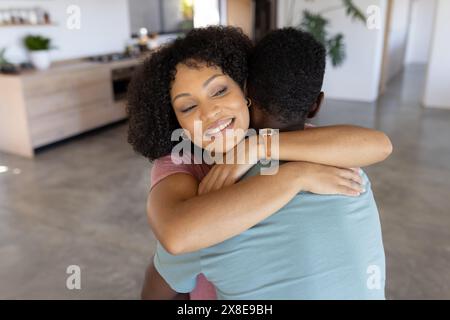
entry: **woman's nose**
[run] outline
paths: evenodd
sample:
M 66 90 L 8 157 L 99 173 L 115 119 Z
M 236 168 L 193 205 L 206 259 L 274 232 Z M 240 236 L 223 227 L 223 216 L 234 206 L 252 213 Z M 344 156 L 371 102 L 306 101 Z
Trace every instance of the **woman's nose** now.
M 201 120 L 207 124 L 209 122 L 217 120 L 217 118 L 221 112 L 221 108 L 219 106 L 215 105 L 214 106 L 206 107 L 205 106 L 202 110 L 201 116 Z

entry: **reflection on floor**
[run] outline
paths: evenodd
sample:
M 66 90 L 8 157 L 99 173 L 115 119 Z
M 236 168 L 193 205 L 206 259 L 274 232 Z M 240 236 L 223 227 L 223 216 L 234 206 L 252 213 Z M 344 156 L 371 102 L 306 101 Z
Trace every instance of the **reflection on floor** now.
M 33 161 L 0 153 L 0 166 L 7 166 L 9 170 L 0 174 L 0 298 L 105 299 L 138 298 L 144 269 L 154 250 L 155 240 L 148 228 L 145 213 L 145 203 L 149 182 L 150 163 L 134 154 L 126 142 L 126 124 L 121 124 L 42 150 Z M 420 103 L 424 73 L 423 67 L 411 66 L 401 75 L 392 81 L 385 95 L 375 104 L 328 100 L 315 123 L 322 125 L 340 123 L 349 123 L 377 128 L 384 131 L 391 137 L 395 149 L 393 155 L 384 163 L 367 168 L 380 210 L 387 261 L 387 295 L 389 299 L 450 298 L 450 110 L 422 109 Z M 78 264 L 81 268 L 81 290 L 67 290 L 66 285 L 66 267 Z

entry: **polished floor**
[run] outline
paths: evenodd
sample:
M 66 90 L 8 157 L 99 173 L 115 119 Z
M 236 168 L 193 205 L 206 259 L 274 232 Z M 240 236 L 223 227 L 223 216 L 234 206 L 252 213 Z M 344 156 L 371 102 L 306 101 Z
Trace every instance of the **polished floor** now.
M 155 240 L 148 228 L 145 213 L 145 203 L 149 182 L 150 163 L 134 154 L 126 142 L 126 124 L 122 123 L 40 150 L 35 159 L 30 160 L 0 152 L 0 177 L 0 299 L 133 299 L 138 298 L 144 270 L 155 248 Z M 391 157 L 384 163 L 367 168 L 380 210 L 387 261 L 387 295 L 389 299 L 450 299 L 450 110 L 424 109 L 419 105 L 423 88 L 424 70 L 423 66 L 411 66 L 391 82 L 385 95 L 375 104 L 327 100 L 316 123 L 322 125 L 340 123 L 349 123 L 377 128 L 386 132 L 392 139 L 395 150 Z M 68 265 L 78 265 L 81 269 L 81 290 L 68 290 L 66 286 Z

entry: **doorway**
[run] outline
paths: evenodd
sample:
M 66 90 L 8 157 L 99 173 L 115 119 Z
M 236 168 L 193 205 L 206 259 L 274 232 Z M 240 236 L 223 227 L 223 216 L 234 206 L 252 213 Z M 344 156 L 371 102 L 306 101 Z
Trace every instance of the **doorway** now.
M 382 95 L 391 81 L 402 72 L 406 69 L 424 69 L 424 75 L 429 59 L 434 22 L 436 2 L 435 0 L 391 0 L 386 3 L 388 3 L 385 26 L 383 57 L 381 69 L 379 88 L 379 94 Z

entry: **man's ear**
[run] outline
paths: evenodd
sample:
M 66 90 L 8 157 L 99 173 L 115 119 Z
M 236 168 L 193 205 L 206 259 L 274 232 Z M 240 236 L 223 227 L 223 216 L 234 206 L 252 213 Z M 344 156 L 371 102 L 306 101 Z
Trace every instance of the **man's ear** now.
M 320 92 L 320 93 L 317 98 L 309 113 L 308 114 L 307 118 L 309 118 L 310 119 L 315 117 L 319 111 L 324 99 L 324 92 Z

